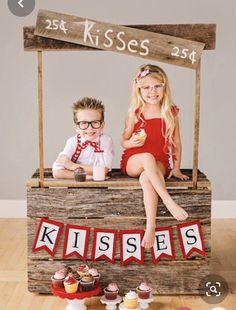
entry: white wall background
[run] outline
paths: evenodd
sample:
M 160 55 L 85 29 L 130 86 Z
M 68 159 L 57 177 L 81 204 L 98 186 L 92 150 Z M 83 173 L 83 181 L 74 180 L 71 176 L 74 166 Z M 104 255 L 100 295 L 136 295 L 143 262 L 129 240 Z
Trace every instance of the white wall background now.
M 1 150 L 0 154 L 1 174 L 0 200 L 23 200 L 26 195 L 26 182 L 38 166 L 37 117 L 37 53 L 23 51 L 23 26 L 35 25 L 37 10 L 42 8 L 117 24 L 206 23 L 217 23 L 217 36 L 216 51 L 203 51 L 202 66 L 199 167 L 212 182 L 213 198 L 217 200 L 236 200 L 235 181 L 235 156 L 236 150 L 235 133 L 236 127 L 235 120 L 236 108 L 235 90 L 236 48 L 236 0 L 182 0 L 174 1 L 142 0 L 116 1 L 102 0 L 98 1 L 86 0 L 41 0 L 37 2 L 35 11 L 27 17 L 17 17 L 11 14 L 7 6 L 7 1 L 0 1 L 0 102 L 1 106 L 0 119 L 0 130 Z M 130 96 L 131 80 L 138 66 L 144 63 L 144 59 L 107 52 L 46 52 L 43 58 L 44 96 L 44 121 L 45 165 L 50 167 L 57 154 L 62 148 L 66 139 L 73 134 L 71 111 L 71 105 L 78 98 L 85 96 L 92 96 L 100 98 L 106 106 L 106 130 L 114 139 L 116 146 L 116 159 L 114 167 L 118 167 L 121 151 L 119 143 Z M 182 168 L 192 168 L 194 84 L 194 71 L 156 62 L 151 62 L 162 66 L 168 74 L 174 99 L 181 109 L 181 122 L 183 150 Z

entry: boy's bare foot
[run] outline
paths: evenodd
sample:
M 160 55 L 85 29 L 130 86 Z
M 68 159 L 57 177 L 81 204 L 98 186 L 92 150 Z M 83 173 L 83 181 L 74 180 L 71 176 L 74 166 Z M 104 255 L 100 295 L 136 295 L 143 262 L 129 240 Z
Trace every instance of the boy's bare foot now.
M 168 200 L 163 201 L 163 202 L 167 208 L 173 216 L 173 217 L 179 221 L 183 221 L 183 220 L 187 219 L 188 215 L 188 213 L 182 208 L 170 197 Z
M 146 229 L 144 236 L 142 240 L 141 246 L 145 248 L 146 248 L 150 249 L 149 248 L 153 247 L 155 239 L 155 228 L 153 229 Z

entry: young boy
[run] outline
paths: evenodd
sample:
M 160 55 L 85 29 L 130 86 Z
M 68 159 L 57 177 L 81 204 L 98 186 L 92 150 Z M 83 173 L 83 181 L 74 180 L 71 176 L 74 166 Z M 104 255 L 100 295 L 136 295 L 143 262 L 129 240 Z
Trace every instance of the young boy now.
M 54 178 L 74 178 L 74 170 L 79 167 L 83 168 L 88 175 L 92 175 L 93 165 L 95 158 L 94 150 L 104 150 L 103 154 L 106 167 L 106 174 L 111 170 L 113 158 L 114 157 L 113 142 L 110 136 L 103 134 L 104 122 L 104 106 L 101 101 L 97 100 L 97 99 L 85 97 L 73 104 L 73 115 L 74 125 L 77 135 L 70 138 L 67 141 L 63 151 L 58 156 L 56 160 L 53 164 L 53 174 Z

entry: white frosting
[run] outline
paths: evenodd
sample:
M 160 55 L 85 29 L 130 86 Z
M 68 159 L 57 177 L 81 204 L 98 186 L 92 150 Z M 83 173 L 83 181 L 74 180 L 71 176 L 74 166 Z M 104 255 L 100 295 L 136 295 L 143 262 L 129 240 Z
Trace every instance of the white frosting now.
M 130 290 L 126 295 L 126 298 L 129 299 L 136 299 L 137 297 L 137 296 L 136 292 Z

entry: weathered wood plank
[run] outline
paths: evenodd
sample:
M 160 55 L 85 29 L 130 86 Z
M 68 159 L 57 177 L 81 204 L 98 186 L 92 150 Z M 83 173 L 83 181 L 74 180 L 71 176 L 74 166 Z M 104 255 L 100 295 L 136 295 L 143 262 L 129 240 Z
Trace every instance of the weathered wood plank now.
M 204 50 L 211 50 L 215 49 L 216 35 L 216 24 L 163 24 L 157 25 L 124 25 L 131 28 L 138 29 L 155 33 L 173 36 L 185 39 L 205 43 Z M 24 36 L 24 51 L 36 51 L 40 50 L 45 51 L 66 51 L 70 50 L 85 51 L 93 51 L 98 50 L 94 48 L 81 45 L 58 40 L 41 37 L 34 34 L 35 26 L 27 26 L 23 28 Z
M 193 187 L 197 189 L 197 179 L 198 163 L 199 143 L 199 135 L 200 115 L 200 83 L 201 85 L 200 72 L 201 67 L 200 64 L 201 62 L 199 61 L 198 65 L 195 71 L 195 100 L 194 119 L 194 138 L 193 157 Z
M 189 260 L 184 262 L 176 261 L 163 261 L 155 265 L 150 262 L 148 262 L 144 265 L 131 264 L 120 268 L 118 263 L 112 264 L 102 261 L 97 262 L 89 265 L 97 268 L 102 275 L 101 278 L 101 284 L 103 288 L 106 287 L 109 282 L 116 282 L 120 289 L 120 294 L 124 296 L 128 289 L 134 289 L 141 283 L 139 282 L 147 281 L 153 289 L 155 294 L 193 294 L 200 295 L 199 286 L 200 279 L 209 274 L 209 260 L 203 261 L 193 261 Z M 63 267 L 68 265 L 75 269 L 79 264 L 78 260 L 70 261 L 60 261 L 52 260 L 50 261 L 29 261 L 28 268 L 28 287 L 29 291 L 50 294 L 51 277 L 55 272 Z
M 84 18 L 61 13 L 54 12 L 46 10 L 39 10 L 36 23 L 35 34 L 45 37 L 83 45 L 115 52 L 158 61 L 169 63 L 180 66 L 190 68 L 196 68 L 199 61 L 205 44 L 200 42 L 192 41 L 172 36 L 149 32 L 137 29 L 96 21 Z
M 43 94 L 42 75 L 42 52 L 38 50 L 38 136 L 39 154 L 40 178 L 39 185 L 42 186 L 44 181 L 44 157 L 43 138 Z
M 119 230 L 128 228 L 131 229 L 145 229 L 145 219 L 133 218 L 122 218 L 96 219 L 66 219 L 62 221 L 61 218 L 55 218 L 54 216 L 54 220 L 61 221 L 65 224 L 69 224 L 87 226 L 91 228 L 88 250 L 88 254 L 87 258 L 90 259 L 91 252 L 93 239 L 93 228 L 110 228 Z M 51 259 L 50 255 L 45 251 L 40 251 L 32 254 L 32 248 L 34 240 L 35 239 L 40 220 L 40 219 L 33 218 L 28 220 L 28 256 L 31 260 L 40 259 Z M 210 257 L 210 237 L 211 233 L 210 228 L 210 218 L 201 220 L 201 226 L 204 238 L 206 256 L 204 257 L 196 253 L 192 253 L 190 257 L 192 260 L 197 259 L 204 260 Z M 177 222 L 175 219 L 168 219 L 162 220 L 157 220 L 158 227 L 171 226 L 173 227 L 173 233 L 175 252 L 176 256 L 176 260 L 185 261 L 180 246 L 180 242 L 177 234 L 177 230 L 176 226 Z M 57 247 L 56 253 L 54 257 L 56 259 L 62 259 L 63 247 L 64 241 L 65 225 Z M 116 254 L 115 259 L 119 261 L 120 259 L 120 246 L 119 241 L 117 241 L 116 248 Z M 152 260 L 151 252 L 147 251 L 145 253 L 145 263 Z M 72 257 L 67 259 L 70 260 L 75 258 Z
M 73 180 L 64 179 L 56 180 L 58 179 L 53 179 L 52 172 L 51 168 L 45 168 L 44 171 L 45 182 L 44 183 L 44 187 L 60 187 L 68 188 L 66 187 L 75 188 L 80 188 L 103 187 L 107 188 L 108 187 L 130 187 L 134 188 L 135 187 L 140 188 L 139 182 L 137 178 L 132 178 L 128 176 L 122 175 L 121 174 L 119 169 L 113 169 L 110 175 L 110 179 L 103 182 L 88 181 L 84 182 L 76 182 Z M 193 187 L 192 181 L 186 180 L 186 181 L 179 180 L 175 178 L 166 179 L 166 186 L 169 188 L 189 188 Z M 198 170 L 197 187 L 202 188 L 210 188 L 210 182 L 204 174 Z M 32 177 L 33 178 L 26 183 L 28 187 L 39 187 L 39 174 L 38 169 Z M 182 169 L 183 173 L 189 176 L 189 179 L 191 180 L 192 176 L 192 170 L 188 169 Z
M 55 188 L 29 188 L 27 191 L 27 213 L 28 217 L 51 217 L 56 216 L 60 218 L 86 218 L 123 217 L 145 217 L 142 193 L 142 189 L 123 189 L 121 190 L 101 188 L 83 188 L 79 189 Z M 194 218 L 201 218 L 210 217 L 211 207 L 211 191 L 206 189 L 196 190 L 171 189 L 169 192 L 173 199 L 187 211 L 189 215 L 189 219 Z M 172 217 L 170 213 L 160 199 L 158 209 L 158 219 Z

